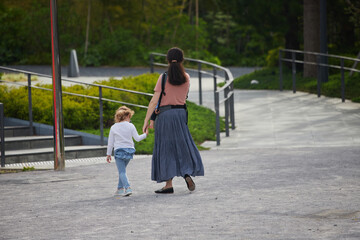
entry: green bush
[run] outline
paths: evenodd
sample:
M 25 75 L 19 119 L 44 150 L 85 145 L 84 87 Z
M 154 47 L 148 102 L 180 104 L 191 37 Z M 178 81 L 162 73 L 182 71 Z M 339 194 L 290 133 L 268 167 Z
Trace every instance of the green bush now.
M 235 79 L 234 82 L 234 87 L 238 89 L 264 89 L 279 90 L 279 70 L 276 66 L 271 68 L 265 68 L 253 72 Z M 355 73 L 350 77 L 347 71 L 344 75 L 345 81 L 345 98 L 351 100 L 355 102 L 360 102 L 360 73 Z M 325 96 L 340 98 L 341 96 L 341 77 L 340 73 L 336 73 L 329 76 L 328 82 L 322 83 L 321 88 L 321 94 Z M 313 93 L 317 93 L 317 78 L 304 78 L 302 72 L 296 72 L 296 87 L 297 91 L 301 91 Z M 291 70 L 286 67 L 283 67 L 283 88 L 290 90 L 292 89 L 292 75 Z M 260 84 L 250 84 L 252 79 L 258 80 Z
M 63 87 L 63 104 L 64 126 L 66 128 L 80 130 L 94 134 L 100 134 L 99 127 L 99 100 L 69 95 L 65 94 L 65 92 L 75 93 L 84 95 L 99 96 L 99 91 L 97 87 L 87 87 L 79 85 L 74 85 L 69 87 Z M 206 140 L 215 140 L 215 113 L 209 109 L 202 107 L 188 101 L 189 120 L 188 126 L 196 144 L 199 144 Z M 27 87 L 11 87 L 0 83 L 0 102 L 3 102 L 5 107 L 5 116 L 28 120 L 28 92 Z M 135 90 L 141 92 L 153 93 L 153 89 L 159 76 L 158 72 L 153 74 L 145 74 L 134 77 L 126 77 L 121 80 L 113 78 L 96 82 L 99 84 L 121 88 Z M 33 119 L 36 122 L 53 125 L 53 101 L 52 92 L 39 89 L 32 89 Z M 103 98 L 132 103 L 147 106 L 151 98 L 150 96 L 144 96 L 131 93 L 126 93 L 103 88 Z M 113 119 L 116 110 L 121 104 L 105 101 L 103 101 L 104 136 L 108 136 L 110 126 L 114 123 Z M 132 121 L 137 128 L 140 134 L 147 109 L 128 106 L 135 111 Z M 146 140 L 136 143 L 137 153 L 151 153 L 153 144 L 153 131 L 151 130 L 150 135 Z M 51 89 L 51 85 L 44 85 L 36 84 L 41 87 Z M 224 127 L 224 121 L 220 120 L 222 130 Z
M 268 51 L 268 55 L 266 57 L 266 66 L 269 67 L 274 67 L 278 66 L 279 62 L 279 51 L 281 48 L 282 47 L 277 47 L 279 48 L 272 49 Z
M 80 63 L 86 65 L 92 65 L 96 66 L 103 65 L 129 66 L 133 66 L 141 64 L 147 64 L 143 60 L 141 53 L 143 49 L 142 44 L 137 38 L 135 38 L 130 30 L 126 30 L 121 28 L 117 28 L 114 32 L 105 32 L 106 30 L 104 28 L 102 34 L 107 37 L 103 39 L 98 43 L 94 45 L 89 46 L 89 51 L 84 59 L 80 58 Z M 79 52 L 82 57 L 83 53 L 82 47 Z
M 78 85 L 67 87 L 63 87 L 63 103 L 64 127 L 72 129 L 86 129 L 99 128 L 99 101 L 97 100 L 64 94 L 67 92 L 93 96 L 99 96 L 99 91 L 97 87 L 86 87 Z M 28 120 L 28 92 L 27 87 L 14 87 L 1 84 L 0 87 L 0 102 L 3 102 L 5 106 L 5 116 Z M 32 89 L 33 121 L 48 124 L 53 124 L 53 98 L 51 92 L 39 89 Z M 101 81 L 99 83 L 116 87 L 144 92 L 152 92 L 159 74 L 146 74 L 141 76 L 124 78 L 123 80 L 110 79 L 109 81 Z M 147 105 L 151 97 L 117 91 L 115 90 L 103 89 L 103 98 L 111 99 L 126 102 L 143 105 Z M 119 104 L 105 101 L 103 101 L 104 117 L 105 126 L 109 126 L 112 122 L 114 112 L 117 108 Z M 35 86 L 51 89 L 51 85 L 44 85 L 38 84 Z

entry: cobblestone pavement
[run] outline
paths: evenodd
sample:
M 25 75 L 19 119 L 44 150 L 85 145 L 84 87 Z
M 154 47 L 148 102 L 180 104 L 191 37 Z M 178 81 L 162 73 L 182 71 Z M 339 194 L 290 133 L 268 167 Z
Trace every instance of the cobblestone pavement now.
M 0 175 L 0 210 L 1 214 L 0 229 L 0 239 L 335 239 L 360 239 L 359 166 L 360 148 L 350 147 L 335 147 L 333 148 L 305 148 L 277 149 L 269 148 L 226 150 L 213 150 L 201 152 L 205 168 L 205 176 L 194 178 L 197 188 L 193 193 L 189 192 L 183 179 L 179 178 L 174 179 L 175 194 L 171 195 L 156 195 L 153 191 L 163 186 L 150 181 L 151 156 L 132 160 L 128 167 L 128 174 L 134 193 L 131 197 L 113 198 L 117 179 L 117 171 L 114 163 L 102 163 L 71 167 L 62 172 L 57 172 L 50 170 Z

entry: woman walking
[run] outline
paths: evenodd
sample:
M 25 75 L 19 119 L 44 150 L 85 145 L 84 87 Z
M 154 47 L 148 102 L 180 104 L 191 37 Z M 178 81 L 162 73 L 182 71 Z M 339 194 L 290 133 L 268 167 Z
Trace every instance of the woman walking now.
M 185 72 L 182 63 L 184 59 L 183 52 L 180 48 L 172 48 L 167 52 L 168 70 L 165 86 L 155 123 L 155 140 L 152 161 L 152 171 L 151 178 L 159 183 L 166 182 L 165 186 L 154 193 L 174 193 L 172 182 L 172 178 L 176 176 L 184 178 L 188 188 L 191 192 L 195 190 L 195 183 L 190 176 L 204 176 L 204 169 L 201 157 L 189 131 L 187 124 L 187 119 L 186 100 L 190 85 L 189 83 L 190 79 L 189 75 Z M 143 127 L 143 132 L 147 132 L 149 128 L 153 128 L 153 121 L 150 121 L 151 116 L 155 109 L 162 91 L 162 74 L 158 80 L 154 90 L 155 92 L 149 104 Z

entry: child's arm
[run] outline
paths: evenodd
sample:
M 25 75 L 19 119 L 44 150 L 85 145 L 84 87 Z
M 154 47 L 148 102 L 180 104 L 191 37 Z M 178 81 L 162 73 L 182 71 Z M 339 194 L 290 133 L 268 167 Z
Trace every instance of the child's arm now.
M 107 159 L 106 159 L 109 164 L 111 161 L 111 156 L 114 144 L 114 135 L 112 129 L 110 129 L 108 141 L 107 152 Z
M 146 135 L 148 134 L 144 133 L 140 135 L 138 133 L 134 125 L 132 123 L 132 137 L 138 142 L 146 138 L 148 136 Z

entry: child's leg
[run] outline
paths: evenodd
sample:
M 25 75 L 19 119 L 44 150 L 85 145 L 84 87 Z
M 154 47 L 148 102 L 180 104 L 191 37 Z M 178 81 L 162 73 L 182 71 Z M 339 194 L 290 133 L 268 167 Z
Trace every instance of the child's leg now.
M 119 180 L 118 189 L 123 188 L 127 189 L 130 185 L 126 174 L 126 167 L 128 164 L 130 160 L 131 159 L 116 159 L 116 164 L 118 169 L 119 175 Z
M 121 170 L 125 167 L 121 159 L 116 158 L 115 160 L 118 171 L 118 177 L 119 175 L 118 184 L 118 189 L 124 188 L 124 185 L 122 181 L 120 175 L 121 177 L 121 172 L 124 170 Z

